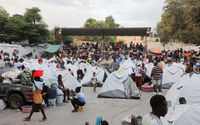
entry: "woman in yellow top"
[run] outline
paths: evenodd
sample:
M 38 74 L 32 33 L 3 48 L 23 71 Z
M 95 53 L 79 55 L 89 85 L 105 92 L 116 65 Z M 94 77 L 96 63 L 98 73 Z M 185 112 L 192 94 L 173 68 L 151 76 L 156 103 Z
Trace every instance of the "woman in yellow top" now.
M 38 121 L 42 122 L 47 120 L 47 118 L 44 111 L 42 107 L 42 99 L 43 101 L 42 96 L 42 94 L 41 94 L 43 87 L 43 82 L 40 81 L 40 77 L 35 77 L 34 79 L 34 83 L 35 83 L 33 88 L 34 90 L 33 97 L 34 103 L 32 107 L 32 110 L 29 116 L 25 118 L 24 117 L 24 121 L 30 121 L 31 117 L 34 111 L 35 112 L 39 112 L 39 110 L 41 110 L 43 117 L 44 118 Z

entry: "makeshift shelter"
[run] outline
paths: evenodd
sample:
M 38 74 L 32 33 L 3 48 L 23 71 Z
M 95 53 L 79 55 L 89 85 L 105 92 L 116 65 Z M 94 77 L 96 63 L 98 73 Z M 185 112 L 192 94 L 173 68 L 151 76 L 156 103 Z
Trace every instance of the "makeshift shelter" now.
M 199 80 L 200 74 L 185 74 L 171 87 L 165 97 L 167 101 L 171 102 L 171 107 L 168 108 L 168 113 L 164 116 L 166 117 L 162 118 L 163 124 L 167 124 L 170 118 L 173 122 L 174 120 L 172 119 L 178 119 L 178 117 L 174 118 L 171 116 L 175 114 L 174 113 L 178 112 L 180 114 L 179 110 L 179 106 L 177 111 L 176 112 L 177 108 L 176 108 L 179 104 L 179 99 L 180 97 L 184 97 L 189 105 L 198 103 L 200 102 L 199 95 L 200 95 L 199 92 L 200 91 L 199 89 L 200 85 L 199 87 L 200 78 Z M 185 109 L 180 109 L 180 111 L 183 110 Z
M 163 70 L 162 83 L 162 87 L 166 89 L 169 89 L 179 78 L 180 80 L 180 78 L 185 72 L 185 66 L 181 64 L 175 63 L 172 64 L 172 65 L 168 67 L 166 65 Z
M 52 84 L 52 81 L 55 81 L 53 82 L 54 84 L 58 84 L 57 82 L 57 78 L 60 73 L 62 76 L 62 80 L 65 87 L 66 88 L 68 88 L 70 90 L 75 90 L 75 88 L 81 86 L 80 82 L 78 82 L 78 80 L 70 74 L 65 71 L 55 70 L 57 71 L 55 71 L 51 73 L 53 75 L 49 76 L 49 77 L 46 83 L 44 83 L 48 86 L 50 86 Z
M 51 46 L 50 46 L 46 49 L 43 51 L 50 53 L 54 53 L 58 51 L 62 46 L 63 45 L 53 45 Z
M 132 79 L 123 69 L 119 69 L 119 70 L 114 72 L 109 75 L 102 87 L 98 95 L 99 98 L 122 98 L 126 99 L 128 98 L 139 99 L 141 95 L 140 94 L 138 88 L 137 89 L 136 85 Z
M 91 79 L 93 75 L 93 71 L 94 72 L 96 73 L 97 81 L 97 87 L 101 87 L 103 84 L 103 83 L 106 79 L 109 74 L 108 70 L 107 72 L 106 69 L 96 67 L 95 69 L 97 70 L 95 70 L 91 71 L 93 70 L 88 70 L 83 78 L 81 82 L 83 86 L 88 87 L 92 87 Z
M 133 69 L 136 67 L 132 60 L 130 59 L 125 60 L 121 65 L 120 63 L 120 68 L 124 70 L 129 74 L 132 74 L 133 73 Z
M 200 114 L 200 104 L 195 104 L 197 105 L 192 105 L 183 113 L 182 114 L 175 122 L 173 125 L 198 125 L 200 122 L 200 116 L 199 118 Z
M 189 104 L 193 104 L 200 103 L 200 97 L 199 99 L 200 95 L 200 74 L 198 74 L 194 73 L 194 75 L 193 73 L 190 79 L 189 77 L 187 84 L 186 82 L 182 89 L 180 93 L 179 94 L 178 98 L 176 100 L 175 104 L 178 104 L 179 103 L 178 99 L 181 97 L 184 97 L 186 100 L 188 105 Z
M 0 111 L 5 109 L 7 105 L 6 104 L 1 98 L 0 100 Z

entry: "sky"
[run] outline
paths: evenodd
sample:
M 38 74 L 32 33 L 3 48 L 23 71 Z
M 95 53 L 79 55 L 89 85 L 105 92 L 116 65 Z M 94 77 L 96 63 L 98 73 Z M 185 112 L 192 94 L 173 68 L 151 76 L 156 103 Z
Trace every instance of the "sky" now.
M 75 27 L 83 27 L 85 21 L 89 18 L 93 18 L 97 20 L 105 20 L 105 16 L 106 17 L 110 15 L 116 20 L 114 21 L 124 27 L 152 27 L 153 30 L 161 19 L 161 16 L 163 11 L 164 1 L 166 0 L 0 0 L 0 4 L 10 15 L 17 14 L 24 14 L 26 8 L 38 7 L 42 11 L 39 13 L 43 16 L 43 20 L 49 27 L 49 29 L 53 29 L 55 27 L 66 27 L 70 28 Z

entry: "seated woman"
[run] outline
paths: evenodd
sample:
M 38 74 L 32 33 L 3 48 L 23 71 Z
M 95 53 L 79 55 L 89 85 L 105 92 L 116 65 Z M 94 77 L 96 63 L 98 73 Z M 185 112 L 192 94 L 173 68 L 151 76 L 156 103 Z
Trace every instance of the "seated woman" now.
M 69 93 L 69 89 L 65 88 L 64 84 L 63 86 L 62 75 L 60 74 L 59 73 L 58 78 L 57 80 L 59 85 L 58 84 L 58 88 L 62 90 L 64 94 L 64 98 L 63 102 L 67 102 L 66 99 L 66 95 L 68 99 L 68 100 L 72 100 L 69 98 L 70 91 Z
M 78 106 L 84 106 L 85 104 L 85 98 L 83 93 L 81 92 L 79 91 L 81 91 L 81 87 L 77 87 L 75 90 L 75 93 L 72 89 L 71 93 L 72 91 L 72 95 L 73 99 L 71 100 L 72 106 L 73 104 L 74 110 L 71 112 L 77 112 L 78 110 Z

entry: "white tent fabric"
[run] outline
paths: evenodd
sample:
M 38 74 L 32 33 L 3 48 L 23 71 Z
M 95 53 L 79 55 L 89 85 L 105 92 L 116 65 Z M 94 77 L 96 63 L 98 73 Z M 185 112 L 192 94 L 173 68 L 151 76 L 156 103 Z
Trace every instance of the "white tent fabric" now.
M 93 75 L 93 72 L 97 73 L 96 74 L 97 79 L 97 83 L 99 83 L 101 87 L 103 84 L 103 83 L 105 72 L 107 76 L 109 74 L 105 69 L 97 67 L 94 68 L 91 70 L 92 69 L 88 69 L 86 73 L 81 82 L 81 84 L 87 86 L 91 86 L 91 79 Z
M 193 73 L 195 74 L 192 74 L 191 78 L 189 78 L 187 84 L 186 82 L 184 86 L 183 87 L 183 88 L 180 93 L 175 103 L 178 104 L 178 100 L 180 97 L 184 97 L 186 100 L 188 105 L 189 104 L 193 104 L 200 103 L 200 83 L 199 85 L 200 81 L 200 74 Z
M 125 70 L 128 74 L 132 74 L 133 72 L 132 68 L 133 69 L 136 67 L 132 60 L 130 59 L 125 60 L 121 65 L 120 63 L 120 69 L 121 69 Z
M 168 91 L 165 97 L 167 98 L 165 99 L 171 103 L 171 107 L 168 108 L 168 112 L 164 118 L 162 118 L 163 125 L 164 124 L 168 124 L 168 121 L 172 114 L 173 114 L 176 104 L 177 106 L 176 102 L 179 95 L 179 94 L 183 88 L 184 85 L 188 83 L 189 83 L 190 79 L 190 75 L 188 74 L 183 75 L 177 82 L 176 80 L 176 83 L 172 85 L 172 86 Z
M 175 63 L 172 64 L 172 65 L 168 67 L 169 66 L 165 66 L 163 70 L 162 85 L 163 88 L 170 88 L 179 78 L 180 80 L 180 77 L 184 74 L 185 70 L 185 69 L 184 65 Z
M 24 55 L 28 54 L 28 53 L 32 52 L 34 58 L 36 54 L 39 58 L 44 51 L 44 48 L 40 47 L 23 47 L 20 45 L 5 44 L 0 44 L 0 50 L 3 50 L 7 52 L 7 54 L 8 52 L 11 57 L 14 50 L 15 49 L 19 50 L 19 58 L 20 58 Z
M 187 110 L 191 107 L 191 105 L 183 104 L 179 105 L 176 105 L 174 108 L 174 110 L 171 115 L 167 121 L 169 122 L 167 123 L 175 123 L 176 120 L 179 119 L 180 116 Z
M 81 86 L 81 85 L 75 77 L 68 73 L 68 69 L 66 70 L 60 70 L 56 68 L 56 64 L 54 63 L 50 63 L 50 64 L 48 63 L 49 61 L 45 59 L 43 59 L 43 63 L 41 64 L 40 65 L 36 59 L 33 59 L 29 60 L 25 62 L 29 69 L 32 70 L 42 70 L 44 71 L 43 74 L 42 78 L 48 87 L 49 86 L 53 83 L 55 84 L 59 84 L 57 82 L 57 77 L 60 73 L 62 76 L 63 83 L 65 87 L 71 90 L 75 90 L 76 87 Z M 75 70 L 76 66 L 72 66 L 71 64 L 66 65 L 72 69 L 72 71 Z M 76 74 L 75 72 L 74 74 Z
M 200 117 L 199 119 L 200 113 L 200 104 L 196 104 L 196 105 L 189 106 L 191 107 L 183 113 L 175 122 L 173 125 L 199 125 L 200 121 Z
M 1 98 L 0 100 L 0 111 L 6 108 L 7 105 L 6 104 Z
M 75 90 L 75 88 L 81 86 L 80 82 L 78 82 L 78 81 L 75 77 L 70 74 L 65 70 L 63 71 L 58 70 L 51 73 L 53 74 L 51 76 L 50 75 L 48 79 L 49 79 L 53 78 L 57 80 L 57 77 L 60 73 L 62 76 L 62 80 L 65 87 L 71 90 Z
M 162 118 L 163 124 L 167 124 L 169 119 L 171 119 L 173 114 L 174 114 L 176 108 L 179 104 L 179 99 L 180 97 L 184 97 L 186 100 L 188 105 L 199 104 L 200 104 L 200 98 L 199 100 L 200 92 L 199 94 L 200 88 L 199 82 L 200 84 L 200 74 L 192 73 L 194 74 L 186 74 L 182 76 L 180 80 L 179 80 L 171 87 L 166 95 L 166 100 L 171 101 L 172 105 L 172 106 L 168 108 L 168 112 L 165 117 L 166 118 Z M 175 117 L 176 119 L 179 117 Z M 177 112 L 180 110 L 176 111 Z
M 11 79 L 17 78 L 17 76 L 22 72 L 18 69 L 14 69 L 14 67 L 12 70 L 4 73 L 2 75 L 3 78 L 13 78 Z
M 148 63 L 150 64 L 145 64 L 146 70 L 147 68 L 146 74 L 150 79 L 151 77 L 152 68 L 154 67 L 153 63 Z
M 114 72 L 110 74 L 103 85 L 103 86 L 100 91 L 98 95 L 98 97 L 111 98 L 140 98 L 140 94 L 138 89 L 133 81 L 130 76 L 126 72 L 121 69 L 119 70 Z
M 67 69 L 67 72 L 70 67 L 71 71 L 73 71 L 75 79 L 76 77 L 77 79 L 77 73 L 78 67 L 76 65 L 72 65 L 70 62 L 69 64 L 65 65 L 66 71 Z

